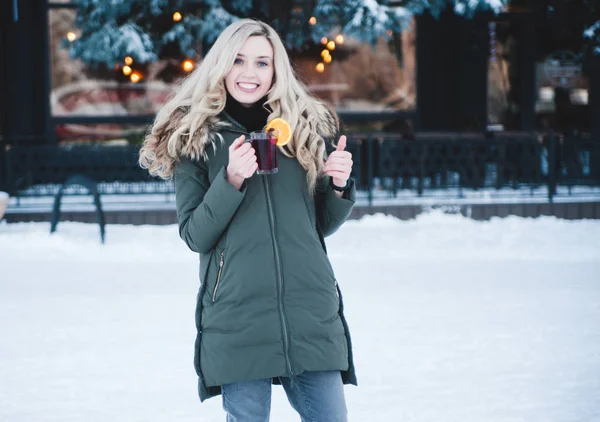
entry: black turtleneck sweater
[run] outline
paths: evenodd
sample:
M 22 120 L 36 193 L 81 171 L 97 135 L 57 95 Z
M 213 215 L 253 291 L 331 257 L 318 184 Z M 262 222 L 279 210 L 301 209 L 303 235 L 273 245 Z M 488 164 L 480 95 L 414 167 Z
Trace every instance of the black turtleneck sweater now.
M 236 100 L 228 93 L 224 112 L 228 114 L 235 120 L 245 127 L 248 132 L 255 131 L 259 131 L 263 129 L 267 123 L 267 119 L 270 113 L 270 112 L 263 107 L 263 105 L 267 99 L 266 95 L 254 104 L 248 107 L 244 106 Z

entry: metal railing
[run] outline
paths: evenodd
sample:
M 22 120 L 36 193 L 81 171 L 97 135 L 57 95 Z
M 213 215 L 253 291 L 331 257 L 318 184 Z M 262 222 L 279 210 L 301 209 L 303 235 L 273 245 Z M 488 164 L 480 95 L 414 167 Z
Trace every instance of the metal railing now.
M 559 186 L 600 186 L 600 142 L 576 135 L 566 137 L 552 134 L 502 132 L 493 134 L 463 133 L 418 133 L 411 140 L 392 133 L 352 133 L 348 135 L 348 150 L 353 153 L 354 164 L 352 176 L 371 204 L 375 192 L 382 191 L 393 197 L 401 191 L 408 191 L 417 196 L 426 196 L 429 192 L 445 190 L 459 196 L 466 190 L 521 188 L 546 188 L 548 199 L 552 200 Z M 18 197 L 54 196 L 69 177 L 78 174 L 97 181 L 99 194 L 174 194 L 173 182 L 152 178 L 136 164 L 139 145 L 120 145 L 108 146 L 96 143 L 87 145 L 57 146 L 12 146 L 5 151 L 7 181 L 4 190 Z M 87 194 L 87 189 L 71 186 L 63 193 L 69 195 Z
M 432 191 L 451 190 L 453 195 L 462 196 L 465 190 L 491 190 L 528 188 L 532 189 L 546 188 L 546 194 L 551 202 L 560 186 L 571 186 L 600 187 L 600 143 L 582 135 L 560 136 L 554 133 L 544 134 L 532 132 L 504 132 L 488 134 L 468 133 L 425 133 L 417 133 L 411 140 L 392 134 L 384 133 L 352 134 L 349 150 L 353 153 L 355 165 L 354 169 L 358 187 L 367 192 L 369 203 L 372 203 L 373 193 L 377 191 L 388 191 L 392 197 L 402 190 L 412 191 L 419 196 L 425 196 Z

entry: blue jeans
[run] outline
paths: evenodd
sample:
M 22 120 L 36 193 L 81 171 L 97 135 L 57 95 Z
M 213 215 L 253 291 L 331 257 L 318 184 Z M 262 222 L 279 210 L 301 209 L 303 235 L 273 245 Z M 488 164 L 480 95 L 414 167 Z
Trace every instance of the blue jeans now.
M 347 422 L 347 413 L 344 392 L 340 371 L 326 371 L 322 372 L 308 372 L 292 377 L 280 377 L 281 383 L 292 406 L 299 414 L 302 422 Z M 272 379 L 268 378 L 222 385 L 223 407 L 227 414 L 227 422 L 268 422 L 270 416 Z

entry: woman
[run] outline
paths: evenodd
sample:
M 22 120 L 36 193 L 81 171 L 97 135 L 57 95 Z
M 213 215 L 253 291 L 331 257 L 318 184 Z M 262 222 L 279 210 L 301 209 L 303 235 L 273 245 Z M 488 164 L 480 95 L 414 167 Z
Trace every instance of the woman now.
M 196 312 L 197 337 L 195 347 L 195 368 L 199 378 L 200 401 L 222 393 L 228 421 L 264 421 L 269 419 L 272 383 L 282 383 L 291 404 L 305 421 L 346 421 L 343 382 L 356 385 L 349 333 L 342 311 L 342 304 L 335 276 L 325 251 L 323 237 L 335 232 L 348 217 L 355 200 L 355 191 L 350 175 L 352 162 L 350 153 L 345 151 L 345 136 L 339 138 L 337 149 L 326 156 L 325 138 L 335 136 L 338 129 L 337 117 L 319 101 L 311 97 L 295 77 L 283 44 L 274 29 L 261 22 L 244 18 L 225 29 L 206 56 L 201 66 L 185 80 L 174 97 L 160 110 L 140 152 L 140 164 L 152 174 L 167 178 L 174 176 L 180 236 L 192 250 L 200 254 L 200 286 Z M 278 149 L 278 174 L 258 175 L 255 151 L 245 139 L 249 132 L 262 129 L 276 116 L 285 119 L 293 129 L 292 141 Z

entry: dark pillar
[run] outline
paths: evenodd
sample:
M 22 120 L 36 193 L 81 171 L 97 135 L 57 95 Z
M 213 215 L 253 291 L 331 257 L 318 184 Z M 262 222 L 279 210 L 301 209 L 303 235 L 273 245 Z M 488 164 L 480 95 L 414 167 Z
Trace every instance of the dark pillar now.
M 2 1 L 2 19 L 7 21 L 2 27 L 4 42 L 2 66 L 6 90 L 4 99 L 5 109 L 5 124 L 3 128 L 7 141 L 12 144 L 29 145 L 47 142 L 53 133 L 50 124 L 49 86 L 50 82 L 48 42 L 48 9 L 46 0 L 20 0 L 16 2 L 10 1 Z M 18 5 L 18 16 L 12 12 L 14 3 Z M 9 9 L 9 13 L 5 13 L 5 9 Z
M 469 19 L 459 18 L 459 49 L 459 71 L 457 77 L 457 86 L 459 91 L 458 104 L 458 119 L 456 129 L 471 131 L 485 131 L 487 127 L 488 79 L 489 45 L 489 31 L 488 22 L 493 16 L 486 14 Z
M 419 115 L 419 130 L 460 130 L 483 131 L 487 125 L 487 101 L 488 67 L 488 21 L 482 16 L 468 19 L 455 15 L 450 8 L 437 19 L 428 14 L 417 17 L 417 68 L 419 73 L 417 80 L 417 107 Z
M 591 149 L 590 164 L 592 176 L 595 180 L 600 181 L 600 54 L 596 54 L 590 58 L 590 85 L 589 98 L 591 125 L 591 138 L 594 142 L 595 146 Z
M 417 38 L 416 59 L 418 72 L 417 83 L 417 107 L 419 115 L 419 130 L 450 130 L 455 124 L 457 117 L 455 102 L 459 94 L 456 83 L 458 54 L 457 48 L 458 40 L 456 17 L 451 11 L 446 11 L 437 19 L 427 13 L 417 17 Z
M 520 77 L 520 106 L 520 130 L 531 131 L 536 129 L 536 114 L 535 109 L 536 95 L 536 42 L 535 37 L 536 31 L 533 13 L 528 13 L 519 21 L 520 29 L 519 51 Z
M 5 155 L 6 141 L 5 137 L 6 133 L 7 92 L 6 62 L 7 62 L 7 30 L 11 16 L 11 2 L 5 1 L 0 3 L 0 190 L 6 190 L 6 169 L 7 165 Z
M 592 139 L 596 142 L 600 144 L 600 54 L 595 54 L 591 59 L 590 87 L 589 100 L 591 111 L 591 125 Z

